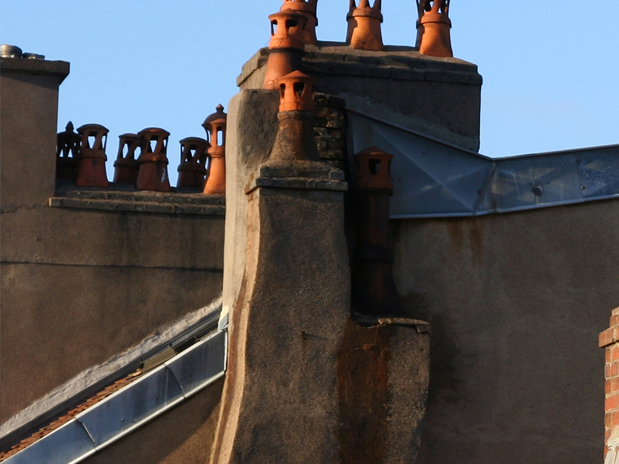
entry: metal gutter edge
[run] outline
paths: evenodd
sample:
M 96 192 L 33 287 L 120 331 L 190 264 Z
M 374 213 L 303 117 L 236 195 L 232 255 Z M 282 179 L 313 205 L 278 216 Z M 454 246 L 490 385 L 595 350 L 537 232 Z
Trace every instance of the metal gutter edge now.
M 192 396 L 224 376 L 226 371 L 228 342 L 226 330 L 210 334 L 173 358 L 78 415 L 73 419 L 49 434 L 4 461 L 5 464 L 76 464 L 108 446 Z

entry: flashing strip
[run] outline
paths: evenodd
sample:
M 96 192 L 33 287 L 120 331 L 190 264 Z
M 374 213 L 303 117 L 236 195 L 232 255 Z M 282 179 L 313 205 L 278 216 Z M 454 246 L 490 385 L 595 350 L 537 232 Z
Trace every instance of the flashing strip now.
M 420 134 L 414 131 L 351 109 L 348 113 L 352 151 L 357 153 L 373 145 L 394 156 L 391 169 L 395 191 L 390 200 L 391 219 L 420 218 L 462 217 L 505 213 L 619 198 L 619 145 L 612 145 L 493 159 Z
M 228 342 L 227 331 L 223 330 L 209 335 L 178 355 L 78 415 L 73 419 L 31 445 L 5 460 L 4 464 L 76 464 L 108 446 L 187 399 L 224 376 L 226 371 Z

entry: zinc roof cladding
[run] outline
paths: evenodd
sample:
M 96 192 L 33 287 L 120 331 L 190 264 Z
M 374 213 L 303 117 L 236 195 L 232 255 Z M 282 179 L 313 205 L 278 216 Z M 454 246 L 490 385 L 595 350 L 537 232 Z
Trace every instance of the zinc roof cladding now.
M 619 197 L 619 145 L 577 149 L 494 159 L 432 138 L 373 116 L 356 111 L 348 110 L 354 154 L 374 145 L 394 156 L 391 167 L 394 189 L 390 202 L 390 218 L 458 217 L 502 213 L 607 199 Z

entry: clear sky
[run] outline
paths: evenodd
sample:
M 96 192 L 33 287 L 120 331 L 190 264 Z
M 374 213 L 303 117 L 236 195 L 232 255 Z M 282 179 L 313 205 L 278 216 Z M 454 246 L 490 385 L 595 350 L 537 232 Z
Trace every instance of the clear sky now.
M 107 152 L 109 160 L 115 159 L 120 134 L 154 126 L 171 131 L 169 150 L 171 180 L 175 181 L 180 152 L 178 140 L 188 136 L 205 136 L 201 124 L 219 102 L 225 106 L 237 90 L 235 81 L 243 63 L 270 40 L 268 15 L 279 10 L 282 0 L 199 0 L 104 0 L 0 0 L 0 42 L 19 46 L 23 51 L 46 55 L 46 59 L 70 61 L 71 73 L 60 89 L 59 130 L 71 119 L 76 127 L 86 123 L 99 123 L 110 129 Z M 619 51 L 619 0 L 598 3 L 579 0 L 552 0 L 529 2 L 514 0 L 483 1 L 451 0 L 452 42 L 455 56 L 477 64 L 483 77 L 481 152 L 489 156 L 502 156 L 619 143 Z M 389 45 L 414 45 L 416 9 L 414 0 L 383 0 L 383 40 Z M 345 38 L 348 0 L 318 0 L 318 40 L 339 41 Z

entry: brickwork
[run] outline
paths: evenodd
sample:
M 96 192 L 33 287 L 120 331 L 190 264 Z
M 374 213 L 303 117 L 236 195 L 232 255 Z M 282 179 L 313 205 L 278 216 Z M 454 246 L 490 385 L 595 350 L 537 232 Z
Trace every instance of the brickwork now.
M 344 169 L 344 162 L 346 155 L 346 134 L 347 120 L 346 116 L 345 103 L 343 99 L 330 95 L 317 93 L 315 96 L 315 105 L 316 119 L 314 128 L 319 154 L 322 160 L 340 169 Z
M 611 436 L 614 437 L 619 433 L 619 308 L 613 310 L 610 320 L 610 327 L 600 334 L 599 339 L 599 344 L 600 348 L 605 348 L 605 453 L 605 457 L 610 448 L 614 448 L 613 444 L 615 440 L 611 440 Z

